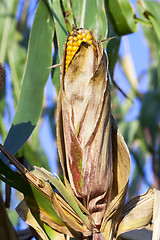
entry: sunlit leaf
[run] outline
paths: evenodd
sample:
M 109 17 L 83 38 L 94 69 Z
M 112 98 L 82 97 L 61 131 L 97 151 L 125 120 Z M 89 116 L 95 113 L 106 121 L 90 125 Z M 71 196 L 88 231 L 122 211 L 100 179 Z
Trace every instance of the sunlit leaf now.
M 108 8 L 111 20 L 112 20 L 114 28 L 118 35 L 123 35 L 135 32 L 137 28 L 137 25 L 134 18 L 134 12 L 133 8 L 128 0 L 113 0 L 115 1 L 110 0 L 108 1 L 107 2 Z

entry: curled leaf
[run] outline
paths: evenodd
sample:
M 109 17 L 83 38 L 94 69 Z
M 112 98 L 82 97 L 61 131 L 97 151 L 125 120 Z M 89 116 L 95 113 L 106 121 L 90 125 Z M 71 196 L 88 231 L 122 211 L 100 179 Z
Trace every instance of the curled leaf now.
M 120 223 L 118 228 L 117 237 L 121 234 L 135 229 L 142 228 L 150 224 L 153 216 L 153 210 L 154 202 L 156 199 L 154 201 L 154 190 L 152 189 L 150 189 L 144 194 L 134 198 L 128 202 L 125 206 L 123 210 L 122 219 Z M 158 204 L 156 203 L 155 203 L 156 205 Z
M 45 240 L 49 240 L 49 239 L 44 231 L 41 227 L 39 223 L 38 223 L 36 219 L 32 214 L 31 210 L 28 207 L 24 199 L 17 207 L 17 209 L 16 207 L 17 212 L 24 222 L 25 222 L 34 228 L 42 239 Z

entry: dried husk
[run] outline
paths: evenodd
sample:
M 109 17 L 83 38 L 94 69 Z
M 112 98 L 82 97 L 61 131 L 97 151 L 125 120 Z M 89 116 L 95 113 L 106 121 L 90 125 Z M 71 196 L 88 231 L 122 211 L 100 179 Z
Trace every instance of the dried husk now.
M 153 223 L 153 231 L 152 240 L 156 240 L 160 239 L 160 230 L 159 232 L 160 226 L 160 191 L 156 189 L 150 188 L 146 193 L 136 197 L 130 200 L 124 207 L 117 233 L 117 238 L 123 233 L 133 230 L 138 229 L 144 228 L 145 227 L 152 223 Z
M 66 184 L 70 184 L 73 191 L 76 196 L 85 206 L 93 218 L 97 228 L 102 227 L 102 232 L 107 239 L 111 239 L 114 235 L 117 224 L 119 220 L 126 195 L 130 170 L 130 158 L 128 150 L 124 141 L 111 114 L 110 97 L 110 87 L 107 70 L 108 65 L 107 61 L 107 57 L 101 42 L 95 40 L 98 57 L 96 60 L 92 46 L 87 43 L 82 43 L 79 49 L 72 60 L 66 72 L 63 67 L 61 82 L 61 86 L 58 104 L 57 131 L 58 147 L 61 163 L 65 178 Z M 111 219 L 109 217 L 111 213 L 107 211 L 108 207 L 114 212 Z M 65 48 L 64 50 L 63 64 L 65 60 Z M 92 32 L 93 39 L 95 38 Z M 114 200 L 119 193 L 119 196 Z
M 123 207 L 126 197 L 128 186 L 129 177 L 130 171 L 130 157 L 128 149 L 120 132 L 117 126 L 113 117 L 113 115 L 111 119 L 112 127 L 112 136 L 113 168 L 113 182 L 112 186 L 111 199 L 104 216 L 100 230 L 105 236 L 107 240 L 113 239 L 114 236 L 117 228 L 117 226 L 119 223 Z
M 107 57 L 100 41 L 96 45 L 98 56 L 98 60 L 95 56 L 92 46 L 87 43 L 82 43 L 78 51 L 75 55 L 68 68 L 66 74 L 63 70 L 60 94 L 58 104 L 58 112 L 57 129 L 58 145 L 62 167 L 66 178 L 69 182 L 75 194 L 81 201 L 91 214 L 94 220 L 96 225 L 100 225 L 106 208 L 110 198 L 112 181 L 112 154 L 111 131 L 111 120 L 110 97 L 109 81 L 107 78 Z
M 23 202 L 22 200 L 21 203 L 17 206 L 16 210 L 19 215 L 24 222 L 25 222 L 34 228 L 39 235 L 43 240 L 47 240 L 49 239 L 44 231 L 40 225 L 32 214 L 31 210 L 29 209 L 27 204 L 26 203 L 24 199 L 23 198 Z

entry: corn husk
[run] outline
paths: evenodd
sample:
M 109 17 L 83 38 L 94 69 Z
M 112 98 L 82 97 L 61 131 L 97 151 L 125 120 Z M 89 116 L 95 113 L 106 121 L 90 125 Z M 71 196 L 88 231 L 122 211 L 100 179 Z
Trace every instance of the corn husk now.
M 136 197 L 131 200 L 124 206 L 123 213 L 121 217 L 121 220 L 119 225 L 117 234 L 117 238 L 123 233 L 136 229 L 140 229 L 145 227 L 150 224 L 152 230 L 152 222 L 153 224 L 153 231 L 152 240 L 156 240 L 160 239 L 160 230 L 159 232 L 160 226 L 160 191 L 156 189 L 150 188 L 146 193 Z
M 122 137 L 111 114 L 110 97 L 110 87 L 108 75 L 108 62 L 107 57 L 102 45 L 101 41 L 96 42 L 94 35 L 91 31 L 94 40 L 97 53 L 97 57 L 95 56 L 93 48 L 90 44 L 83 41 L 65 72 L 64 65 L 65 63 L 66 47 L 64 51 L 63 62 L 63 67 L 60 93 L 58 103 L 57 133 L 59 154 L 66 182 L 70 184 L 75 196 L 79 199 L 89 212 L 94 220 L 95 224 L 98 228 L 102 227 L 104 233 L 108 238 L 108 230 L 113 225 L 112 229 L 115 229 L 117 223 L 125 200 L 128 183 L 130 168 L 130 159 L 128 150 Z M 114 215 L 114 220 L 109 223 L 109 217 L 108 206 L 112 211 L 119 210 L 119 214 Z M 122 195 L 116 199 L 116 210 L 111 202 L 118 194 Z M 113 237 L 115 230 L 110 235 Z

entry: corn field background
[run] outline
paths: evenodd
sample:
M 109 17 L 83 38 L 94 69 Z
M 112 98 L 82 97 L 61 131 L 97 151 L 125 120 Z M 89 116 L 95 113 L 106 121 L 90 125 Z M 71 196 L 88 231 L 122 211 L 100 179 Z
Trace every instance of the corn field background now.
M 47 68 L 53 65 L 61 63 L 67 35 L 72 31 L 72 23 L 78 28 L 93 29 L 97 39 L 101 36 L 100 40 L 112 38 L 108 41 L 104 41 L 103 46 L 108 56 L 111 90 L 111 110 L 131 155 L 131 173 L 126 202 L 135 197 L 145 192 L 151 187 L 160 190 L 160 58 L 160 5 L 159 1 L 144 1 L 92 0 L 44 0 L 36 1 L 0 0 L 0 131 L 0 140 L 4 147 L 22 163 L 28 171 L 33 170 L 33 166 L 42 167 L 53 174 L 55 170 L 63 182 L 63 173 L 59 161 L 56 144 L 56 125 L 57 103 L 60 87 L 60 68 Z M 14 208 L 23 200 L 22 194 L 28 187 L 16 172 L 16 170 L 1 152 L 0 159 L 0 213 L 0 239 L 40 239 L 38 229 L 24 224 Z M 149 56 L 147 68 L 141 69 L 141 74 L 137 74 L 136 65 L 133 55 L 137 54 L 137 58 L 144 60 L 137 41 L 133 51 L 132 46 L 128 48 L 127 37 L 136 34 L 141 28 L 141 37 Z M 140 230 L 132 231 L 124 234 L 118 239 L 152 239 L 152 232 L 148 226 Z M 47 224 L 42 227 L 48 238 L 41 239 L 63 239 L 55 231 L 51 231 Z M 129 117 L 137 103 L 136 117 Z M 49 203 L 37 192 L 37 199 L 41 198 L 44 205 Z M 48 145 L 51 151 L 44 146 Z M 26 190 L 25 195 L 30 191 Z M 57 182 L 52 184 L 56 186 Z M 130 4 L 134 3 L 134 7 Z

